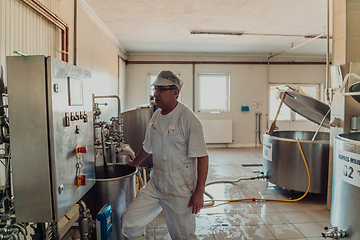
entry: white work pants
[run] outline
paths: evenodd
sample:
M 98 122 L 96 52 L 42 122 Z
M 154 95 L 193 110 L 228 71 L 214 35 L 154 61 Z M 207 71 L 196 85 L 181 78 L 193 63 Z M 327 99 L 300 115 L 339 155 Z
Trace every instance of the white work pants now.
M 145 236 L 145 226 L 149 223 L 163 210 L 165 215 L 166 222 L 170 235 L 173 240 L 191 239 L 197 239 L 195 233 L 196 226 L 195 219 L 195 214 L 192 214 L 192 208 L 188 206 L 190 196 L 184 197 L 167 196 L 159 192 L 156 188 L 152 180 L 150 180 L 145 187 L 139 191 L 138 195 L 122 215 L 122 226 L 123 234 L 130 239 L 141 239 L 142 236 Z

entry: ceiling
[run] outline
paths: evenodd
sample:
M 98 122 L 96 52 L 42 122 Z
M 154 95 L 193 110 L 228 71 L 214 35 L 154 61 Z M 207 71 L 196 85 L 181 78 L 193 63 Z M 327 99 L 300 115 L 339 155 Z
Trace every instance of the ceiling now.
M 118 40 L 127 53 L 143 52 L 172 53 L 204 53 L 227 54 L 270 55 L 280 53 L 287 55 L 326 56 L 326 34 L 324 39 L 316 39 L 304 44 L 303 43 L 310 40 L 305 38 L 306 35 L 317 36 L 326 32 L 327 20 L 327 0 L 196 0 L 86 0 L 89 6 Z M 244 33 L 242 36 L 192 35 L 190 31 Z M 330 4 L 330 37 L 332 26 L 332 8 Z M 266 34 L 272 34 L 280 36 L 266 36 Z M 282 36 L 284 35 L 301 35 L 299 36 Z M 292 46 L 297 47 L 291 50 Z

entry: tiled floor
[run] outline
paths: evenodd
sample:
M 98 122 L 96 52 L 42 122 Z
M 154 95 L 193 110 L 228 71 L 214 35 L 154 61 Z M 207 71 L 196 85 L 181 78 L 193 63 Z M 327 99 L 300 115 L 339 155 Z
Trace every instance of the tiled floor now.
M 321 234 L 324 226 L 331 226 L 330 221 L 330 213 L 326 208 L 326 196 L 319 194 L 308 194 L 304 199 L 298 202 L 238 202 L 230 203 L 216 202 L 215 206 L 202 209 L 197 216 L 197 226 L 196 233 L 199 239 L 237 239 L 246 240 L 269 239 L 318 240 L 322 239 Z M 209 148 L 210 163 L 207 182 L 219 180 L 236 180 L 242 177 L 246 177 L 255 176 L 254 171 L 261 171 L 263 167 L 244 167 L 240 164 L 262 164 L 262 147 L 256 148 Z M 205 189 L 217 199 L 262 198 L 289 199 L 289 192 L 283 189 L 273 186 L 267 185 L 265 180 L 252 180 L 250 181 L 241 181 L 235 184 L 218 184 L 209 186 Z M 147 225 L 147 239 L 171 239 L 166 227 L 164 215 L 161 212 L 154 221 Z M 292 198 L 300 197 L 304 193 L 295 193 Z

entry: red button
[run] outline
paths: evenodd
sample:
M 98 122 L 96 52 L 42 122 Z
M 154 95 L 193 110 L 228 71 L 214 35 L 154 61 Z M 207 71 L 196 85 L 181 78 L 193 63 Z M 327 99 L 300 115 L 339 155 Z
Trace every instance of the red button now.
M 82 186 L 85 186 L 86 184 L 86 175 L 82 174 L 80 176 L 80 181 Z
M 79 147 L 78 150 L 79 153 L 87 153 L 87 147 Z

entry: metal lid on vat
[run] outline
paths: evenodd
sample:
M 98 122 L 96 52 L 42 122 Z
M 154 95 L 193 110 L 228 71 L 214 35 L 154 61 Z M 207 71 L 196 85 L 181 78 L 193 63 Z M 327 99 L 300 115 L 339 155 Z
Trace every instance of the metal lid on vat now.
M 327 105 L 315 99 L 296 92 L 288 91 L 279 93 L 281 98 L 285 92 L 287 95 L 284 100 L 284 102 L 290 109 L 304 117 L 309 120 L 320 125 L 322 123 L 322 127 L 330 128 L 329 121 L 330 123 L 330 107 Z
M 357 83 L 352 84 L 349 89 L 349 92 L 360 92 L 360 82 L 355 82 Z M 354 99 L 358 102 L 360 103 L 360 95 L 352 95 L 353 99 Z

